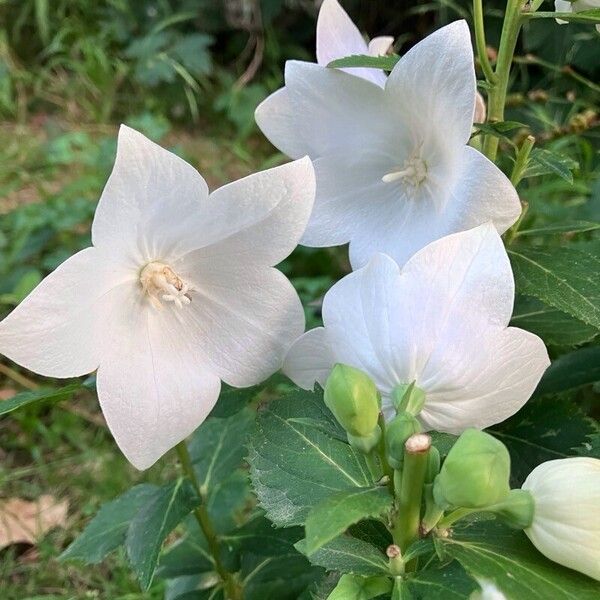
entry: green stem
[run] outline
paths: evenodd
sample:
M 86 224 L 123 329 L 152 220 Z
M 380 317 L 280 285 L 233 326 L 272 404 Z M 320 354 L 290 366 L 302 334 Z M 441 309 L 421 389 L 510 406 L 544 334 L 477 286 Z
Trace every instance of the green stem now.
M 448 528 L 457 521 L 475 512 L 481 512 L 481 509 L 465 508 L 458 508 L 452 512 L 447 515 L 438 522 L 437 527 L 439 529 L 446 529 Z
M 404 554 L 409 545 L 419 537 L 419 532 L 422 496 L 427 466 L 429 450 L 431 446 L 431 437 L 425 434 L 417 434 L 410 437 L 406 442 L 401 484 L 397 501 L 397 518 L 392 531 L 394 543 L 398 545 Z M 407 571 L 411 570 L 408 564 Z
M 386 424 L 384 416 L 382 412 L 379 416 L 378 423 L 382 433 L 377 449 L 382 470 L 384 475 L 388 477 L 388 487 L 393 494 L 393 484 L 394 472 L 387 459 L 385 438 L 386 434 Z
M 522 22 L 521 8 L 525 0 L 508 0 L 502 31 L 495 72 L 496 80 L 488 91 L 488 122 L 493 123 L 503 121 L 505 104 L 512 61 Z M 484 153 L 490 160 L 495 161 L 497 155 L 499 139 L 495 136 L 487 135 L 483 147 Z
M 497 81 L 497 77 L 492 67 L 487 54 L 487 47 L 485 35 L 484 21 L 482 0 L 473 0 L 473 8 L 475 35 L 476 44 L 479 61 L 483 72 L 488 83 L 493 84 Z
M 242 590 L 232 574 L 227 571 L 222 562 L 220 549 L 216 532 L 213 527 L 208 513 L 203 503 L 194 510 L 195 517 L 207 541 L 208 547 L 213 559 L 215 570 L 222 580 L 227 600 L 241 600 L 242 596 Z M 196 489 L 200 498 L 204 501 L 204 495 L 199 484 L 186 443 L 183 441 L 176 445 L 176 451 L 178 455 L 183 471 Z
M 510 179 L 512 184 L 516 187 L 519 184 L 528 165 L 529 157 L 536 140 L 533 136 L 529 135 L 523 142 L 517 153 Z
M 511 228 L 507 231 L 505 238 L 506 246 L 510 246 L 518 234 L 519 230 L 524 219 L 528 211 L 529 205 L 526 201 L 521 201 L 522 210 L 520 215 L 518 219 Z

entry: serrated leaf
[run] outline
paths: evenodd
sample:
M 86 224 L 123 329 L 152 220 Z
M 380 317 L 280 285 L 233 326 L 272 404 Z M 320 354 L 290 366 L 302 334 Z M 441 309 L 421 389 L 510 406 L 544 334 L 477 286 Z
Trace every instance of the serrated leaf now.
M 404 580 L 401 585 L 398 600 L 469 600 L 473 592 L 480 588 L 459 563 L 454 562 L 437 568 L 430 568 L 420 571 Z
M 576 454 L 580 456 L 585 456 L 600 459 L 600 432 L 590 435 L 588 438 L 581 446 L 575 449 Z
M 550 366 L 546 371 L 536 389 L 535 395 L 539 396 L 544 394 L 561 392 L 587 385 L 600 381 L 600 346 L 583 348 L 561 356 L 552 362 Z
M 392 591 L 392 579 L 385 577 L 364 577 L 346 574 L 341 577 L 333 592 L 329 595 L 328 600 L 369 600 L 388 593 Z
M 473 123 L 474 128 L 483 133 L 490 134 L 499 137 L 505 137 L 506 134 L 517 129 L 527 128 L 527 125 L 520 122 L 512 121 L 499 121 L 501 122 L 487 123 Z
M 524 178 L 553 173 L 572 184 L 573 180 L 572 171 L 578 168 L 578 162 L 565 155 L 561 155 L 546 149 L 534 148 L 530 154 L 528 166 L 523 175 Z
M 457 559 L 472 577 L 485 579 L 495 584 L 509 598 L 531 598 L 534 589 L 536 598 L 558 600 L 596 600 L 598 596 L 598 582 L 549 560 L 536 550 L 524 533 L 507 527 L 496 521 L 479 521 L 466 526 L 455 528 L 453 536 L 439 540 L 448 555 Z
M 247 438 L 252 427 L 256 415 L 255 411 L 249 408 L 245 408 L 229 417 L 223 419 L 209 418 L 195 431 L 188 444 L 190 454 L 203 496 L 207 496 L 213 488 L 226 478 L 240 466 L 244 457 Z
M 560 248 L 538 249 L 522 247 L 513 247 L 508 250 L 516 281 L 517 289 L 520 293 L 537 298 L 546 304 L 564 312 L 600 330 L 600 279 L 596 275 L 600 266 L 600 258 L 582 249 L 568 247 Z
M 43 388 L 30 391 L 22 392 L 7 400 L 0 401 L 0 416 L 6 414 L 15 410 L 34 403 L 51 401 L 56 402 L 70 399 L 76 391 L 81 390 L 81 383 L 74 383 L 60 388 Z
M 600 223 L 589 221 L 572 221 L 574 222 L 557 223 L 550 225 L 528 229 L 519 230 L 516 234 L 517 237 L 522 236 L 536 236 L 560 234 L 573 234 L 594 231 L 600 229 Z
M 390 510 L 392 506 L 393 499 L 387 487 L 378 486 L 369 488 L 352 489 L 334 494 L 324 500 L 310 511 L 306 519 L 306 550 L 308 557 L 323 545 L 332 540 L 345 531 L 352 525 L 362 520 L 379 516 Z
M 75 559 L 81 560 L 88 564 L 96 564 L 100 562 L 112 551 L 124 543 L 128 527 L 130 523 L 142 506 L 146 505 L 159 491 L 159 487 L 149 484 L 139 484 L 114 500 L 103 505 L 95 516 L 87 525 L 83 531 L 67 548 L 60 556 L 60 560 Z
M 186 479 L 181 478 L 176 481 L 162 488 L 139 510 L 129 526 L 126 539 L 126 548 L 130 561 L 143 589 L 148 589 L 153 579 L 162 545 L 168 534 L 195 508 L 200 504 L 200 500 L 192 484 Z
M 327 543 L 309 556 L 310 563 L 339 572 L 367 576 L 388 574 L 388 561 L 384 553 L 371 544 L 348 535 L 342 535 Z M 294 544 L 297 550 L 306 556 L 306 540 L 304 539 Z
M 582 344 L 591 340 L 598 335 L 598 330 L 594 327 L 583 322 L 555 308 L 546 305 L 538 299 L 525 296 L 517 296 L 512 318 L 511 325 L 525 329 L 541 337 L 547 345 L 568 346 L 574 346 Z
M 529 473 L 538 465 L 549 460 L 565 458 L 576 454 L 575 448 L 581 446 L 595 430 L 590 420 L 571 401 L 555 398 L 545 398 L 528 402 L 518 413 L 503 423 L 487 430 L 507 446 L 511 456 L 511 481 L 514 486 L 520 486 Z
M 346 443 L 325 433 L 330 426 L 331 415 L 327 416 L 321 392 L 295 392 L 281 400 L 270 403 L 267 409 L 259 413 L 255 430 L 250 439 L 248 460 L 251 466 L 252 481 L 260 503 L 266 511 L 269 519 L 279 526 L 302 525 L 311 508 L 335 492 L 352 488 L 371 487 L 374 483 L 363 456 Z M 306 424 L 305 417 L 320 421 L 321 427 Z
M 234 388 L 223 389 L 220 394 L 217 402 L 210 414 L 208 418 L 227 418 L 232 416 L 248 406 L 261 390 L 258 386 L 238 389 Z
M 385 71 L 391 71 L 400 59 L 400 56 L 396 55 L 375 56 L 365 55 L 352 55 L 350 56 L 334 60 L 328 63 L 327 67 L 334 68 L 372 68 L 381 69 Z

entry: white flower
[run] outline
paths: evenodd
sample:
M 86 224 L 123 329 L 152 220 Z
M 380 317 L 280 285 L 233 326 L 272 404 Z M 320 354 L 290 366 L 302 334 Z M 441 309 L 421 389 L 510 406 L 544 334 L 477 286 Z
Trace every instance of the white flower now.
M 539 551 L 555 562 L 583 573 L 600 581 L 600 460 L 586 457 L 576 457 L 549 461 L 537 466 L 527 478 L 522 487 L 533 495 L 534 509 L 533 523 L 525 532 Z
M 374 256 L 367 266 L 347 276 L 330 289 L 323 301 L 323 326 L 307 332 L 292 346 L 284 363 L 284 371 L 299 386 L 311 390 L 315 381 L 323 385 L 333 365 L 339 362 L 361 369 L 371 377 L 382 394 L 384 408 L 390 417 L 389 393 L 399 384 L 414 382 L 426 393 L 425 407 L 419 416 L 426 428 L 458 434 L 469 427 L 483 428 L 502 421 L 514 413 L 527 401 L 550 362 L 541 338 L 523 330 L 508 326 L 513 306 L 514 286 L 510 264 L 500 237 L 490 223 L 468 231 L 451 235 L 432 243 L 413 256 L 402 269 L 388 256 L 380 254 Z
M 472 593 L 469 600 L 508 600 L 502 591 L 491 581 L 483 579 L 476 579 L 481 589 Z
M 326 66 L 334 60 L 354 55 L 363 55 L 376 56 L 385 55 L 393 44 L 394 38 L 389 36 L 383 36 L 374 38 L 367 44 L 361 33 L 337 0 L 324 0 L 321 6 L 317 22 L 316 37 L 316 53 L 318 65 Z M 342 70 L 370 81 L 383 87 L 387 78 L 384 72 L 378 69 L 358 68 L 348 68 Z
M 501 233 L 517 219 L 521 209 L 515 189 L 496 166 L 467 143 L 470 137 L 475 106 L 475 75 L 469 30 L 465 21 L 458 21 L 437 31 L 411 49 L 396 65 L 382 88 L 372 82 L 340 71 L 309 63 L 290 61 L 286 64 L 286 86 L 269 97 L 256 110 L 256 120 L 263 132 L 279 149 L 293 158 L 307 154 L 313 159 L 317 178 L 317 193 L 314 210 L 301 243 L 310 246 L 332 246 L 350 242 L 350 259 L 354 269 L 364 265 L 376 251 L 386 252 L 401 264 L 430 242 L 449 234 L 491 221 Z
M 568 13 L 574 12 L 575 13 L 600 8 L 600 0 L 576 0 L 572 2 L 568 0 L 555 0 L 555 9 L 557 12 Z M 569 22 L 562 19 L 555 19 L 560 24 L 565 24 Z M 600 24 L 596 24 L 596 28 L 600 33 Z
M 238 387 L 256 384 L 278 369 L 289 346 L 304 329 L 303 309 L 295 291 L 283 274 L 272 267 L 291 253 L 303 231 L 314 200 L 314 173 L 308 158 L 250 176 L 209 193 L 205 181 L 192 166 L 124 125 L 120 130 L 116 163 L 99 202 L 92 227 L 92 246 L 74 255 L 54 271 L 0 324 L 0 353 L 29 369 L 45 376 L 63 378 L 78 376 L 97 370 L 97 386 L 100 403 L 109 427 L 125 456 L 138 468 L 146 468 L 195 429 L 206 418 L 218 398 L 221 380 Z

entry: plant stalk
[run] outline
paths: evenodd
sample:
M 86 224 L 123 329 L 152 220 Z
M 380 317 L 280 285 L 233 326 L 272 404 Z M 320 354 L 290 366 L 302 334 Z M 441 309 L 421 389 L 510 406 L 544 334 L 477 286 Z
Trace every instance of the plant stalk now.
M 223 582 L 225 596 L 227 600 L 242 600 L 242 590 L 235 578 L 224 566 L 221 557 L 221 553 L 216 532 L 213 527 L 208 513 L 203 503 L 194 510 L 194 515 L 207 541 L 208 546 L 214 562 L 215 570 Z M 204 501 L 204 495 L 199 484 L 186 443 L 183 441 L 176 445 L 177 454 L 183 471 L 194 486 L 200 498 Z
M 497 81 L 497 77 L 492 67 L 487 54 L 487 47 L 485 33 L 483 10 L 482 0 L 473 0 L 473 8 L 475 35 L 476 45 L 479 61 L 483 72 L 488 83 L 492 85 Z

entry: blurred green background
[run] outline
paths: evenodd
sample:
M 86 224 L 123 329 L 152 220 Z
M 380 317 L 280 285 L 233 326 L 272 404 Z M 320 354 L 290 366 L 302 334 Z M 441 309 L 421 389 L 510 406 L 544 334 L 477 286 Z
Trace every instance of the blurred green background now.
M 285 59 L 314 60 L 317 0 L 0 0 L 0 317 L 8 313 L 46 275 L 73 252 L 89 244 L 89 229 L 95 206 L 114 159 L 118 123 L 125 122 L 183 156 L 201 171 L 212 187 L 286 160 L 260 136 L 252 117 L 257 104 L 282 84 Z M 117 555 L 99 567 L 58 564 L 56 557 L 103 501 L 116 496 L 134 481 L 163 479 L 171 467 L 159 465 L 143 475 L 128 467 L 107 432 L 93 395 L 78 394 L 75 403 L 28 408 L 0 421 L 0 497 L 34 498 L 45 492 L 70 501 L 68 527 L 53 531 L 35 547 L 14 545 L 0 550 L 0 599 L 38 598 L 161 598 L 162 588 L 159 581 L 148 594 L 141 594 L 122 556 Z M 542 146 L 574 160 L 574 181 L 549 173 L 526 179 L 519 191 L 530 207 L 523 227 L 577 219 L 600 221 L 599 145 L 600 37 L 592 26 L 559 26 L 551 20 L 536 20 L 524 29 L 513 74 L 507 118 L 528 126 L 512 132 L 502 167 L 510 170 L 511 143 L 532 132 Z M 435 28 L 458 18 L 470 19 L 470 2 L 463 0 L 404 1 L 350 0 L 341 3 L 368 35 L 391 35 L 396 38 L 395 51 L 401 54 Z M 306 306 L 309 327 L 319 320 L 319 301 L 326 289 L 348 269 L 344 248 L 320 250 L 300 248 L 281 267 L 294 281 Z M 0 401 L 41 381 L 6 361 L 0 363 Z M 504 1 L 486 0 L 488 40 L 492 57 L 499 35 Z M 592 410 L 590 393 L 585 391 L 579 399 L 583 407 Z M 594 243 L 594 238 L 584 234 L 570 243 Z

